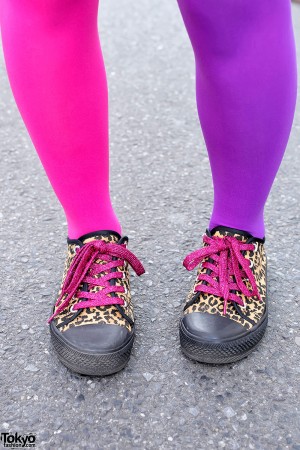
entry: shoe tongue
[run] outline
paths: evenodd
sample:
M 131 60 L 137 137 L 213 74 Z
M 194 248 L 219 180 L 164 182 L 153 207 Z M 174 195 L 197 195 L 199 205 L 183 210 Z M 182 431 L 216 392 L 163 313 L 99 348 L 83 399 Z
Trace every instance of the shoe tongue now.
M 101 231 L 96 231 L 92 233 L 89 233 L 80 237 L 79 240 L 84 244 L 96 240 L 101 240 L 106 242 L 117 243 L 121 238 L 121 236 L 116 232 L 108 230 L 103 231 L 99 230 Z
M 210 231 L 210 232 L 212 236 L 220 237 L 221 238 L 225 236 L 232 236 L 241 241 L 246 242 L 252 235 L 249 233 L 245 231 L 231 228 L 229 227 L 219 226 L 214 228 Z

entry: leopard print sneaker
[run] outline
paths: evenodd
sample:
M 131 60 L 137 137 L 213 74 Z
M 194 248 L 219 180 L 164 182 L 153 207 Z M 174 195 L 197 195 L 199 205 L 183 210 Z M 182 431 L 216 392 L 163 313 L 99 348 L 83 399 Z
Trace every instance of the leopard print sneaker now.
M 134 318 L 130 292 L 129 271 L 129 265 L 134 269 L 137 275 L 144 273 L 144 268 L 137 258 L 127 248 L 128 237 L 121 237 L 118 233 L 111 231 L 98 231 L 83 236 L 75 240 L 68 239 L 68 253 L 60 291 L 49 321 L 50 326 L 51 340 L 58 357 L 65 366 L 78 373 L 89 375 L 102 376 L 114 373 L 124 368 L 129 359 L 134 339 Z
M 266 257 L 264 247 L 264 239 L 256 238 L 246 232 L 226 227 L 220 226 L 206 232 L 203 238 L 204 246 L 186 257 L 183 264 L 187 270 L 192 270 L 199 265 L 196 280 L 192 289 L 189 293 L 184 308 L 184 313 L 180 323 L 180 339 L 183 352 L 189 357 L 195 360 L 206 363 L 219 364 L 234 362 L 246 356 L 255 348 L 262 338 L 266 330 L 268 318 L 266 287 Z

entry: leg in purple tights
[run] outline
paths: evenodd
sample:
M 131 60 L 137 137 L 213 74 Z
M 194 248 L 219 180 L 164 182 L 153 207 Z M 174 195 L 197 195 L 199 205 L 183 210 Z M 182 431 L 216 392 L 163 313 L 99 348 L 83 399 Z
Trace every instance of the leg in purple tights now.
M 268 324 L 266 259 L 264 244 L 264 206 L 286 147 L 294 114 L 296 95 L 296 61 L 289 0 L 178 0 L 187 29 L 194 49 L 196 62 L 197 100 L 199 115 L 210 159 L 214 186 L 214 206 L 209 229 L 203 237 L 204 246 L 187 256 L 183 264 L 189 271 L 198 266 L 198 273 L 193 287 L 186 300 L 183 317 L 180 322 L 180 336 L 182 349 L 190 358 L 207 363 L 220 364 L 234 362 L 248 355 L 258 345 L 264 334 Z
M 296 97 L 296 61 L 291 16 L 290 0 L 273 0 L 271 6 L 269 0 L 178 0 L 184 21 L 195 53 L 197 98 L 198 112 L 210 159 L 214 186 L 214 206 L 209 228 L 223 225 L 248 231 L 258 237 L 263 237 L 265 232 L 263 214 L 264 206 L 283 156 L 288 139 L 293 119 Z

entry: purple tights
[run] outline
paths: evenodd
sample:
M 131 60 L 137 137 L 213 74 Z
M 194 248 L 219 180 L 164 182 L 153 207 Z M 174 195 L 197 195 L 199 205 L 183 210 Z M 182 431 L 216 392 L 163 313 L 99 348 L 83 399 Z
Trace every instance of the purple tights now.
M 264 206 L 284 153 L 293 120 L 296 97 L 296 61 L 294 39 L 292 27 L 290 0 L 185 0 L 177 0 L 194 50 L 196 63 L 196 81 L 198 113 L 207 147 L 212 171 L 214 190 L 214 205 L 209 228 L 220 225 L 246 230 L 258 237 L 264 237 Z

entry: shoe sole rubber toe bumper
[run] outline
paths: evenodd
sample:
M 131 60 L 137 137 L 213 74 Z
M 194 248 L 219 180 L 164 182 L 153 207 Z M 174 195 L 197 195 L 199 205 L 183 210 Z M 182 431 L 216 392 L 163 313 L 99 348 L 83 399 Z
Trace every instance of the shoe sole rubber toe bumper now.
M 238 338 L 220 342 L 206 341 L 194 335 L 187 331 L 181 318 L 180 325 L 180 342 L 183 353 L 188 357 L 199 362 L 210 364 L 223 364 L 235 362 L 242 359 L 250 354 L 258 345 L 265 333 L 267 326 L 268 320 L 267 316 L 255 329 Z
M 51 322 L 50 327 L 51 341 L 55 351 L 60 361 L 69 369 L 80 374 L 92 376 L 105 376 L 113 374 L 123 369 L 128 363 L 133 345 L 134 339 L 134 333 L 132 333 L 131 337 L 125 342 L 123 346 L 113 351 L 104 353 L 90 352 L 84 352 L 77 349 L 64 339 L 61 332 L 58 331 L 55 326 Z

